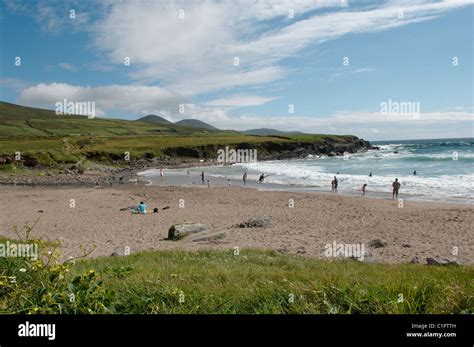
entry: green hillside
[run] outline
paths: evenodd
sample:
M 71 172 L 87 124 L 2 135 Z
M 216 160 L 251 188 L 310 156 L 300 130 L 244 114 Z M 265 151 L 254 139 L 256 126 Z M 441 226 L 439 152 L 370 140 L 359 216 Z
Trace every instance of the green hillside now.
M 280 131 L 275 129 L 267 128 L 261 128 L 257 129 L 252 129 L 244 131 L 241 131 L 241 133 L 249 135 L 275 135 L 279 136 L 292 135 L 304 135 L 304 133 L 303 132 L 295 131 Z
M 358 150 L 368 145 L 354 136 L 321 135 L 261 136 L 248 135 L 230 130 L 225 131 L 197 128 L 172 123 L 164 124 L 101 118 L 89 119 L 84 116 L 66 116 L 56 115 L 53 111 L 21 106 L 0 101 L 0 171 L 8 172 L 20 165 L 31 167 L 48 167 L 60 164 L 67 164 L 88 161 L 110 164 L 127 165 L 139 159 L 149 159 L 157 157 L 191 158 L 198 159 L 215 159 L 218 149 L 228 145 L 237 148 L 256 148 L 261 158 L 302 149 L 335 152 Z M 124 162 L 124 152 L 130 153 L 130 162 Z M 21 152 L 21 162 L 15 159 L 15 152 Z
M 220 130 L 215 127 L 209 124 L 199 120 L 195 119 L 184 119 L 174 123 L 176 124 L 184 126 L 190 126 L 196 128 L 206 129 L 211 130 Z
M 105 136 L 132 135 L 175 134 L 185 134 L 190 135 L 203 130 L 198 130 L 192 127 L 168 123 L 155 123 L 99 118 L 89 119 L 85 116 L 61 115 L 56 115 L 54 111 L 28 107 L 16 105 L 4 102 L 0 102 L 0 136 L 76 136 L 80 135 Z
M 136 121 L 150 123 L 167 124 L 171 124 L 173 123 L 164 118 L 159 116 L 153 115 L 147 115 L 136 120 Z

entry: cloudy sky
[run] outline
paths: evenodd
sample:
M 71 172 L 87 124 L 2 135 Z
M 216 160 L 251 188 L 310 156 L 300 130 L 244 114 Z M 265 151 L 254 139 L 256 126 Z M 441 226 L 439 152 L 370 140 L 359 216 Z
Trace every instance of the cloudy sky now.
M 98 116 L 133 119 L 149 114 L 157 114 L 174 121 L 186 118 L 198 118 L 222 129 L 241 130 L 264 127 L 318 133 L 353 134 L 370 140 L 391 139 L 473 137 L 473 0 L 454 0 L 436 1 L 414 0 L 369 1 L 365 0 L 276 0 L 164 1 L 76 0 L 66 1 L 0 0 L 0 100 L 51 109 L 61 100 L 94 102 Z

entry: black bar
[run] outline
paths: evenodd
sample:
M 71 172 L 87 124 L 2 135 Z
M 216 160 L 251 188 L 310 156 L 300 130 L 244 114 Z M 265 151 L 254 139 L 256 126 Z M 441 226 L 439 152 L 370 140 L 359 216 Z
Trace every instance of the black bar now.
M 152 346 L 191 340 L 193 344 L 200 342 L 206 343 L 222 341 L 222 346 L 233 341 L 245 346 L 258 341 L 267 343 L 289 341 L 295 346 L 299 343 L 328 346 L 332 341 L 335 346 L 343 345 L 412 346 L 436 345 L 441 346 L 473 346 L 473 335 L 474 319 L 472 315 L 254 315 L 88 315 L 2 315 L 0 319 L 0 346 L 4 347 L 29 345 L 42 346 L 96 345 L 100 343 L 105 345 L 131 343 L 133 347 L 140 344 Z M 49 340 L 47 336 L 39 337 L 18 337 L 20 325 L 27 322 L 37 324 L 55 324 L 55 340 Z M 419 333 L 426 335 L 436 333 L 455 333 L 456 336 L 439 336 L 409 337 L 406 333 Z

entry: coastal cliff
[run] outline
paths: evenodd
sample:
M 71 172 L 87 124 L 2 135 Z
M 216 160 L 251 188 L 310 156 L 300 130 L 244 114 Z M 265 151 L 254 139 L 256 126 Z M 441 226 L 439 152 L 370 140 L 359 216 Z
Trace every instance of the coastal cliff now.
M 309 156 L 319 156 L 324 155 L 331 156 L 344 155 L 344 153 L 355 153 L 376 148 L 367 141 L 354 136 L 323 136 L 315 140 L 294 140 L 290 138 L 280 137 L 275 136 L 276 139 L 290 141 L 268 141 L 257 143 L 242 142 L 229 146 L 236 150 L 243 149 L 256 150 L 258 153 L 258 160 L 272 160 L 295 159 L 307 158 Z M 182 146 L 167 148 L 162 152 L 166 157 L 173 158 L 177 157 L 207 159 L 214 159 L 218 150 L 223 148 L 219 145 L 206 145 L 208 146 L 186 147 Z

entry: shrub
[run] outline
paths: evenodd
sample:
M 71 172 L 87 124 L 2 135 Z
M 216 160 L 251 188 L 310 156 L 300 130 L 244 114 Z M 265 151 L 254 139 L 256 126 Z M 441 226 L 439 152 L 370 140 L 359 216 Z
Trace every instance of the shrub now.
M 14 257 L 0 257 L 0 312 L 9 313 L 45 314 L 100 313 L 113 313 L 113 302 L 115 298 L 114 292 L 104 289 L 103 284 L 94 270 L 86 270 L 73 277 L 68 274 L 74 259 L 64 262 L 60 262 L 59 244 L 55 244 L 54 250 L 40 255 L 38 259 Z M 29 240 L 29 235 L 34 226 L 25 226 L 25 238 L 21 239 L 21 243 L 37 244 L 39 249 L 44 248 L 45 242 L 41 240 Z M 93 251 L 84 251 L 83 258 Z

